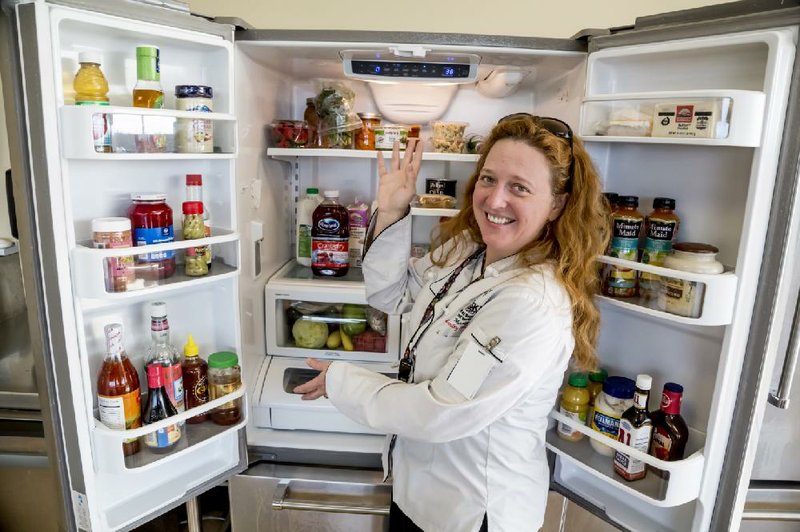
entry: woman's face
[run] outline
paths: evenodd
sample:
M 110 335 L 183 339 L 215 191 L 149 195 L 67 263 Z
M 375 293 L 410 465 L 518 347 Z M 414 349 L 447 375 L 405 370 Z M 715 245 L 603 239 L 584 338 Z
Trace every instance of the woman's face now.
M 554 220 L 560 212 L 563 202 L 557 201 L 552 192 L 550 167 L 543 153 L 521 141 L 510 139 L 503 139 L 494 144 L 487 156 L 473 193 L 473 208 L 483 240 L 487 247 L 486 264 L 517 253 L 526 245 L 538 237 L 548 220 Z

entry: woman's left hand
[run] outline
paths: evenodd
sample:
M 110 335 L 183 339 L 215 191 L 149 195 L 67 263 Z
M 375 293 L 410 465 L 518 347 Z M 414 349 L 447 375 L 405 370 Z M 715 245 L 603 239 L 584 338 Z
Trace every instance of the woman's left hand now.
M 302 397 L 303 400 L 314 400 L 323 397 L 327 397 L 325 381 L 327 371 L 331 362 L 317 360 L 317 359 L 310 358 L 305 361 L 308 366 L 320 372 L 317 376 L 305 383 L 294 388 L 293 393 L 303 394 Z

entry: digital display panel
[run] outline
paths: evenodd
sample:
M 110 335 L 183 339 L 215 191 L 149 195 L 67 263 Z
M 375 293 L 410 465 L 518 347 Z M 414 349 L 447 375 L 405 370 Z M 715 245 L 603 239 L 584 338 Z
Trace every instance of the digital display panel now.
M 430 78 L 468 78 L 470 74 L 470 64 L 450 63 L 401 62 L 373 60 L 352 60 L 352 66 L 353 74 L 360 74 L 387 77 Z

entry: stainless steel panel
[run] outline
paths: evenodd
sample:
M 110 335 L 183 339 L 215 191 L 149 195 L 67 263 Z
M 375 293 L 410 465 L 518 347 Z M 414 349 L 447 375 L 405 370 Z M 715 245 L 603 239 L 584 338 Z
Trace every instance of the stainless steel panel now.
M 800 482 L 789 483 L 763 482 L 754 482 L 748 492 L 740 530 L 745 531 L 764 531 L 779 532 L 800 529 Z
M 263 532 L 296 532 L 312 530 L 316 532 L 382 532 L 388 530 L 388 510 L 391 503 L 391 486 L 382 482 L 382 472 L 375 470 L 285 465 L 281 464 L 261 463 L 232 478 L 229 483 L 229 490 L 231 506 L 231 522 L 234 531 Z

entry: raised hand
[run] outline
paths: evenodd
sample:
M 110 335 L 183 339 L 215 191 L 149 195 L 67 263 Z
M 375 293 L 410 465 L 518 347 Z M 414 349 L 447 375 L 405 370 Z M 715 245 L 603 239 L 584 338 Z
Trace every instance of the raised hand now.
M 403 158 L 401 162 L 399 151 L 399 142 L 394 143 L 391 159 L 388 170 L 381 151 L 377 154 L 379 178 L 380 176 L 378 195 L 378 225 L 376 229 L 376 234 L 384 227 L 403 217 L 416 193 L 416 182 L 422 158 L 422 143 L 415 138 L 410 138 Z

